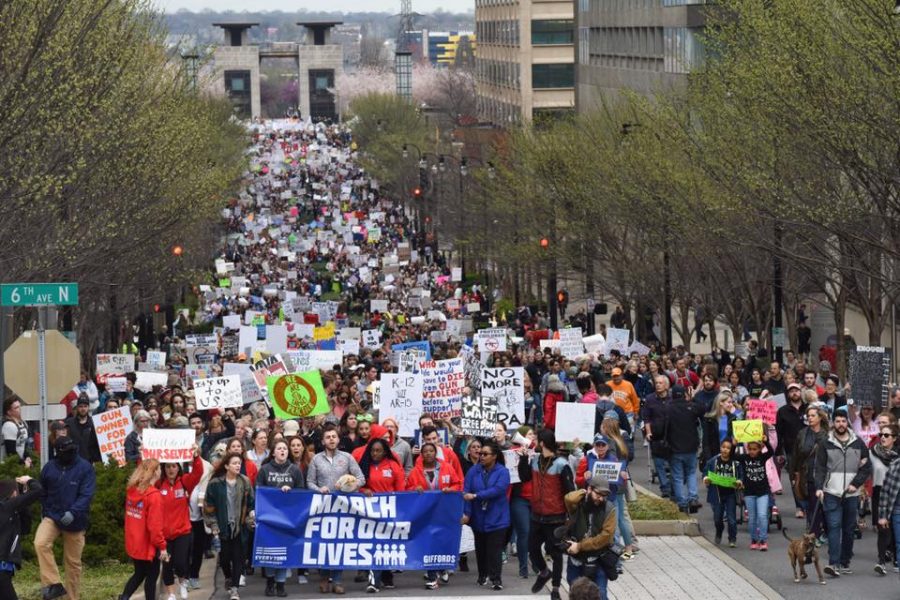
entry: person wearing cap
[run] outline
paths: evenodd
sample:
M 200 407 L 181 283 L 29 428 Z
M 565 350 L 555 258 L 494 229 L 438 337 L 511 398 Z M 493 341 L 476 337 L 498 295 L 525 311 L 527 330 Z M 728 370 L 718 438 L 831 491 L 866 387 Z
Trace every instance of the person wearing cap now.
M 835 413 L 831 430 L 816 451 L 814 473 L 816 496 L 823 505 L 827 525 L 829 562 L 824 571 L 833 578 L 852 573 L 850 563 L 853 554 L 854 536 L 858 515 L 860 489 L 872 474 L 872 466 L 868 449 L 850 427 L 846 409 L 838 409 Z
M 80 394 L 73 415 L 66 420 L 66 425 L 70 436 L 78 444 L 80 456 L 92 463 L 102 462 L 102 460 L 93 420 L 89 413 L 89 400 L 86 394 Z
M 608 479 L 603 475 L 597 474 L 591 478 L 587 489 L 580 489 L 566 494 L 564 500 L 568 516 L 565 539 L 572 540 L 565 552 L 569 555 L 566 576 L 567 582 L 571 585 L 574 581 L 588 572 L 593 571 L 593 580 L 600 589 L 600 600 L 607 600 L 608 579 L 602 566 L 597 563 L 598 554 L 613 545 L 617 520 L 616 507 L 608 500 L 611 492 Z
M 551 599 L 559 600 L 562 575 L 562 551 L 554 542 L 553 531 L 567 520 L 564 498 L 566 494 L 576 489 L 573 474 L 566 458 L 558 455 L 558 447 L 553 431 L 549 429 L 542 429 L 537 436 L 537 452 L 530 455 L 527 448 L 520 448 L 518 452 L 523 458 L 529 456 L 528 460 L 519 460 L 518 469 L 519 478 L 522 483 L 531 482 L 531 520 L 529 526 L 528 552 L 534 570 L 538 575 L 532 587 L 532 593 L 538 593 L 552 577 Z M 541 547 L 546 547 L 552 560 L 552 572 L 548 569 Z
M 803 402 L 802 394 L 803 390 L 802 386 L 795 381 L 787 385 L 787 401 L 785 405 L 779 408 L 776 414 L 776 421 L 775 425 L 778 443 L 776 450 L 776 455 L 784 455 L 787 464 L 791 464 L 793 451 L 796 445 L 798 436 L 805 425 L 804 418 L 808 405 Z M 807 509 L 807 501 L 802 497 L 803 491 L 793 486 L 792 488 L 796 509 L 795 517 L 803 518 Z
M 611 396 L 615 403 L 623 409 L 628 416 L 629 421 L 632 426 L 637 418 L 640 407 L 640 400 L 632 384 L 624 379 L 624 372 L 620 367 L 614 367 L 611 373 L 611 380 L 606 383 L 612 391 Z
M 56 457 L 43 466 L 40 477 L 40 483 L 44 490 L 42 497 L 42 519 L 35 534 L 34 545 L 40 571 L 42 600 L 50 600 L 67 595 L 70 600 L 78 600 L 80 596 L 81 557 L 84 546 L 90 507 L 96 488 L 95 471 L 89 462 L 78 455 L 78 444 L 69 436 L 58 439 L 55 446 Z M 61 535 L 63 539 L 63 553 L 66 569 L 66 586 L 62 585 L 53 550 L 54 543 Z

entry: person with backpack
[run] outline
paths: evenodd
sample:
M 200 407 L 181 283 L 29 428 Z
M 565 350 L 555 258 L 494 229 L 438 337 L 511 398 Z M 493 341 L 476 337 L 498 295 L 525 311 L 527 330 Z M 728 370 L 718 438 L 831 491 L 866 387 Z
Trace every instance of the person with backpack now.
M 707 500 L 713 511 L 715 530 L 715 543 L 720 545 L 726 522 L 728 529 L 728 541 L 731 548 L 736 547 L 737 527 L 736 515 L 738 482 L 743 481 L 743 467 L 734 457 L 734 442 L 731 438 L 727 438 L 720 443 L 720 453 L 707 461 L 705 468 L 703 481 L 707 488 Z
M 0 480 L 0 598 L 7 600 L 17 600 L 18 597 L 12 583 L 15 571 L 21 568 L 22 560 L 22 534 L 29 532 L 31 519 L 28 512 L 29 506 L 38 500 L 44 491 L 39 482 L 26 475 L 12 480 Z
M 616 507 L 608 500 L 611 492 L 608 479 L 603 475 L 598 474 L 591 478 L 587 489 L 580 489 L 566 494 L 564 499 L 568 517 L 564 531 L 564 538 L 559 542 L 565 546 L 565 551 L 568 556 L 566 578 L 570 585 L 578 578 L 584 576 L 595 582 L 600 589 L 600 600 L 607 600 L 608 576 L 600 561 L 600 553 L 608 549 L 613 545 L 617 521 Z

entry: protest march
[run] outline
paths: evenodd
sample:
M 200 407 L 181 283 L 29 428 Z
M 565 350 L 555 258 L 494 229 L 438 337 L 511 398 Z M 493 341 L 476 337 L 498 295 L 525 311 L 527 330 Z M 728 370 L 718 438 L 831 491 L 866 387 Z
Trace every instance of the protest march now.
M 887 389 L 884 399 L 857 393 L 853 375 L 841 382 L 834 364 L 807 355 L 782 366 L 756 347 L 733 357 L 722 350 L 703 356 L 638 338 L 621 326 L 590 336 L 577 318 L 551 332 L 546 315 L 528 306 L 498 312 L 495 290 L 463 278 L 430 237 L 417 229 L 410 213 L 361 168 L 351 127 L 293 119 L 251 122 L 247 129 L 249 166 L 239 194 L 221 211 L 224 233 L 219 254 L 192 292 L 197 301 L 148 347 L 96 355 L 93 368 L 63 401 L 70 416 L 50 424 L 51 457 L 38 479 L 18 481 L 19 499 L 42 502 L 42 519 L 33 538 L 44 598 L 88 598 L 81 589 L 79 564 L 91 503 L 98 492 L 93 465 L 111 461 L 130 471 L 121 512 L 126 551 L 135 568 L 120 598 L 144 589 L 145 598 L 209 597 L 200 576 L 204 561 L 213 561 L 230 600 L 238 600 L 250 581 L 262 580 L 266 596 L 309 596 L 407 588 L 431 590 L 464 585 L 461 573 L 472 572 L 478 585 L 499 593 L 516 576 L 528 581 L 533 593 L 560 600 L 564 583 L 588 576 L 605 598 L 641 553 L 630 510 L 639 500 L 633 461 L 647 461 L 655 492 L 686 518 L 700 519 L 726 552 L 740 545 L 768 552 L 770 530 L 793 517 L 792 535 L 806 528 L 821 551 L 825 573 L 834 579 L 850 574 L 854 545 L 877 547 L 876 575 L 897 571 L 900 461 L 896 461 L 900 389 Z M 24 462 L 35 448 L 33 428 L 21 418 L 21 402 L 12 395 L 4 401 L 3 452 Z M 0 586 L 9 584 L 20 556 L 0 553 Z M 52 549 L 61 536 L 67 570 L 62 579 Z M 8 490 L 0 501 L 2 514 L 14 497 Z

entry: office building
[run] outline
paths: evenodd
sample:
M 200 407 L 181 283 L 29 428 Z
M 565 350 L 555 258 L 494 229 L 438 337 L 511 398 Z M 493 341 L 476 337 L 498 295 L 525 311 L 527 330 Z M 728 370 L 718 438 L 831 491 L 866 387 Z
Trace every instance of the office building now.
M 575 104 L 575 84 L 574 5 L 572 0 L 475 0 L 476 36 L 479 48 L 475 59 L 479 118 L 502 127 L 518 123 L 552 118 L 573 111 Z

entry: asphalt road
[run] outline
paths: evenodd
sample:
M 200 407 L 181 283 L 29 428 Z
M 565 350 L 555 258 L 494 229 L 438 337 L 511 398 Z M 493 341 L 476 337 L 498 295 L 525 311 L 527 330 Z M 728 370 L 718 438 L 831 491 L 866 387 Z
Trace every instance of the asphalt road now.
M 809 579 L 795 584 L 787 553 L 788 542 L 775 527 L 771 526 L 769 534 L 769 550 L 765 552 L 749 550 L 749 538 L 745 524 L 738 526 L 738 548 L 730 549 L 725 542 L 720 548 L 765 582 L 788 600 L 896 600 L 900 599 L 900 580 L 897 573 L 889 571 L 886 577 L 878 577 L 873 570 L 877 557 L 875 532 L 869 527 L 863 531 L 863 538 L 854 542 L 854 556 L 851 566 L 855 574 L 842 576 L 838 579 L 831 579 L 826 575 L 826 586 L 818 584 L 814 569 L 808 567 Z M 776 504 L 781 511 L 783 524 L 791 537 L 799 537 L 805 529 L 805 519 L 795 519 L 795 507 L 786 476 L 782 480 L 785 488 L 783 495 L 776 495 Z M 658 486 L 650 483 L 647 451 L 638 440 L 636 444 L 636 460 L 632 462 L 629 470 L 636 482 L 658 493 Z M 701 480 L 699 497 L 704 506 L 696 515 L 700 523 L 701 533 L 712 542 L 715 534 L 711 509 L 706 502 L 706 491 Z M 822 568 L 827 564 L 827 543 L 819 549 Z

